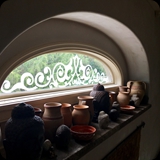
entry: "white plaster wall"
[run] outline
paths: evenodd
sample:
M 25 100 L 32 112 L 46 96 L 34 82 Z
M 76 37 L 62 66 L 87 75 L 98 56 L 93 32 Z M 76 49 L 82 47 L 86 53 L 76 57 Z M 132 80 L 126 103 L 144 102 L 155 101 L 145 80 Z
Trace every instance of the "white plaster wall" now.
M 155 8 L 146 0 L 123 0 L 119 1 L 115 0 L 100 0 L 102 1 L 94 0 L 83 0 L 79 1 L 69 0 L 64 1 L 62 0 L 56 0 L 52 1 L 48 0 L 11 0 L 4 3 L 0 9 L 0 51 L 1 49 L 0 58 L 0 69 L 1 75 L 6 70 L 5 66 L 10 60 L 14 56 L 10 56 L 20 47 L 22 51 L 24 47 L 26 50 L 25 46 L 21 46 L 15 45 L 14 47 L 15 51 L 9 50 L 12 44 L 9 46 L 8 44 L 21 33 L 30 27 L 39 22 L 51 17 L 59 14 L 72 12 L 77 11 L 86 11 L 98 13 L 111 17 L 119 21 L 128 27 L 138 38 L 142 44 L 144 48 L 143 53 L 146 53 L 146 58 L 145 56 L 137 55 L 137 60 L 143 57 L 148 59 L 148 65 L 146 59 L 145 62 L 146 66 L 142 65 L 139 65 L 139 70 L 135 68 L 135 75 L 134 72 L 134 67 L 129 69 L 127 72 L 124 68 L 123 72 L 128 74 L 128 80 L 133 79 L 131 80 L 137 79 L 138 75 L 143 73 L 139 72 L 144 69 L 144 75 L 140 76 L 140 80 L 145 80 L 148 82 L 149 94 L 149 100 L 152 105 L 152 108 L 130 125 L 124 129 L 122 133 L 126 132 L 125 133 L 127 136 L 128 131 L 134 130 L 138 123 L 142 120 L 146 122 L 146 125 L 142 132 L 140 155 L 140 160 L 149 160 L 153 159 L 157 155 L 160 150 L 160 128 L 159 124 L 160 118 L 159 114 L 160 110 L 159 103 L 160 96 L 159 92 L 160 84 L 160 76 L 159 72 L 160 64 L 160 18 L 155 16 Z M 130 56 L 124 56 L 120 57 L 128 64 L 133 60 Z M 118 139 L 120 140 L 124 138 L 120 132 L 114 135 L 114 139 Z M 113 137 L 107 141 L 110 142 L 110 147 L 113 148 L 117 143 L 112 143 Z M 146 68 L 149 64 L 149 72 Z M 104 35 L 100 32 L 99 34 L 103 37 Z M 121 53 L 125 54 L 124 49 Z M 104 142 L 104 147 L 106 147 L 106 143 Z M 132 70 L 132 74 L 128 73 Z

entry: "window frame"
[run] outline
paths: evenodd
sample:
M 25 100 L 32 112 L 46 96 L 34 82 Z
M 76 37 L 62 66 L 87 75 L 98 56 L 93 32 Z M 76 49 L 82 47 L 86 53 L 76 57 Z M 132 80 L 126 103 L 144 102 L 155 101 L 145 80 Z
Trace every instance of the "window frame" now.
M 13 93 L 9 94 L 5 94 L 0 96 L 0 107 L 2 106 L 14 104 L 24 101 L 26 102 L 39 100 L 44 98 L 47 99 L 53 97 L 51 98 L 55 98 L 58 96 L 62 97 L 67 95 L 82 94 L 91 91 L 93 87 L 93 85 L 88 85 L 86 86 L 80 86 L 76 87 L 74 86 L 67 88 L 59 88 L 40 90 L 36 91 L 18 92 Z M 89 56 L 94 57 L 108 67 L 111 72 L 113 80 L 113 83 L 105 84 L 103 84 L 106 90 L 115 90 L 118 86 L 122 84 L 123 80 L 123 79 L 120 68 L 109 55 L 110 54 L 103 53 L 103 51 L 100 51 L 83 48 L 73 48 L 68 49 L 68 47 L 66 48 L 59 48 L 49 49 L 45 48 L 45 51 L 36 50 L 36 51 L 29 53 L 26 55 L 31 55 L 22 62 L 16 64 L 15 68 L 26 61 L 40 55 L 49 53 L 54 52 L 62 51 L 65 52 L 65 51 L 70 52 L 76 52 L 79 54 L 84 54 Z M 20 60 L 23 57 L 19 57 L 19 62 Z

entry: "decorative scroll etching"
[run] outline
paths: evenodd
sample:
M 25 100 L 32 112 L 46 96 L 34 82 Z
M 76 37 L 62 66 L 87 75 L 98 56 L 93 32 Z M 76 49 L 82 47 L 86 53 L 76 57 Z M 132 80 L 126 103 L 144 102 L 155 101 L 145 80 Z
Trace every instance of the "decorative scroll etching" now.
M 31 91 L 40 89 L 51 88 L 56 88 L 72 86 L 78 86 L 101 83 L 107 83 L 111 82 L 111 79 L 104 73 L 99 73 L 96 68 L 94 70 L 91 65 L 88 65 L 84 66 L 81 59 L 76 55 L 70 59 L 70 62 L 66 65 L 62 63 L 57 63 L 52 69 L 48 67 L 44 67 L 43 72 L 38 72 L 35 76 L 30 73 L 27 72 L 21 75 L 20 82 L 16 83 L 15 85 L 11 87 L 11 83 L 7 80 L 4 81 L 1 88 L 1 92 L 5 93 L 9 93 L 17 91 L 15 90 L 22 91 Z

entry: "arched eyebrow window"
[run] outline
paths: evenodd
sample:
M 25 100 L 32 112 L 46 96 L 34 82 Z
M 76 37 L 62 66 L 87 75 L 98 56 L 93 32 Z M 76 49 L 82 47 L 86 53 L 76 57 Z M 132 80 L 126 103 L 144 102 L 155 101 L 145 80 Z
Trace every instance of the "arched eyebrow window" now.
M 33 58 L 23 63 L 13 70 L 7 77 L 3 83 L 1 87 L 0 94 L 19 92 L 32 91 L 50 89 L 54 90 L 59 88 L 77 87 L 75 88 L 93 85 L 98 83 L 105 84 L 114 84 L 114 77 L 110 68 L 105 61 L 105 59 L 98 58 L 93 55 L 84 52 L 78 51 L 58 51 L 44 54 Z

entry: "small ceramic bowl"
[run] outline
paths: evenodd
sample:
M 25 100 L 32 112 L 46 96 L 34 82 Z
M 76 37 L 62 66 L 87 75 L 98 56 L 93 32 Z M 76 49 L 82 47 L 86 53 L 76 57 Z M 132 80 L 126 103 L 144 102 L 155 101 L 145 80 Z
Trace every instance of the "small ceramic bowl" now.
M 131 112 L 135 110 L 135 107 L 134 106 L 126 105 L 122 105 L 124 106 L 120 106 L 121 111 L 127 112 Z
M 74 126 L 73 126 L 70 128 L 73 138 L 79 141 L 87 141 L 91 140 L 94 136 L 96 131 L 96 128 L 92 127 L 94 126 L 84 125 L 76 125 Z

